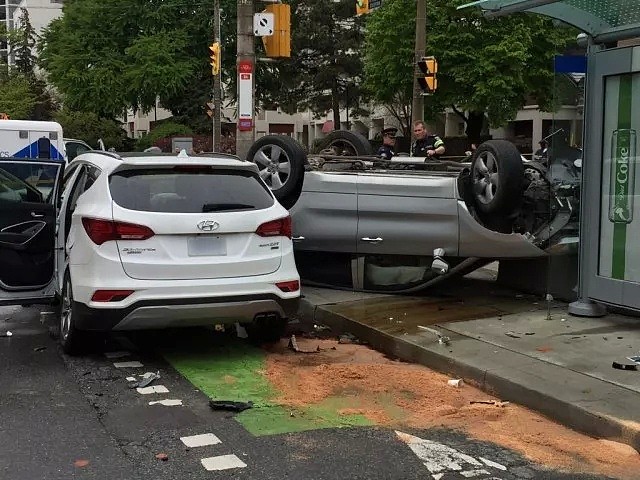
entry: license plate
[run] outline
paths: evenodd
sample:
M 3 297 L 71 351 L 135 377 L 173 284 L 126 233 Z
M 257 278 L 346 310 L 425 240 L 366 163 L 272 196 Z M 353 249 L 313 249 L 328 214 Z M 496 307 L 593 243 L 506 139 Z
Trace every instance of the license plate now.
M 193 237 L 188 239 L 188 255 L 192 257 L 203 256 L 223 256 L 227 255 L 226 240 L 220 236 L 211 236 L 205 235 L 203 236 Z

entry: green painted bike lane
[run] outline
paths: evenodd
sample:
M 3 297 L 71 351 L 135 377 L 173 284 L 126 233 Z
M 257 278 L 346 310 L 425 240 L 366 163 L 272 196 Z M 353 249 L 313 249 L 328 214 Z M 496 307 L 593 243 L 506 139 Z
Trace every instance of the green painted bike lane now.
M 180 342 L 180 349 L 164 347 L 160 353 L 177 371 L 212 400 L 253 401 L 253 408 L 237 414 L 235 418 L 247 431 L 256 436 L 271 435 L 337 427 L 370 426 L 375 423 L 361 415 L 340 414 L 339 410 L 358 407 L 348 395 L 338 395 L 329 397 L 321 403 L 300 407 L 281 406 L 277 400 L 281 393 L 269 380 L 266 375 L 266 361 L 268 353 L 261 349 L 230 337 L 223 344 L 212 344 L 205 336 L 193 338 L 187 343 Z

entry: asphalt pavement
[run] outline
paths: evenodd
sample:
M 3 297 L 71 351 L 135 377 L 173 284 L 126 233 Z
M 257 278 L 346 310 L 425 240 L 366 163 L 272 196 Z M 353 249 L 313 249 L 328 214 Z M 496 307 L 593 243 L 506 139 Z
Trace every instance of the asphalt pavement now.
M 112 337 L 101 351 L 82 357 L 70 357 L 63 355 L 49 334 L 47 322 L 52 316 L 42 316 L 38 308 L 8 308 L 0 308 L 0 332 L 12 331 L 12 337 L 0 337 L 0 445 L 0 478 L 5 480 L 122 479 L 318 479 L 486 479 L 581 479 L 596 478 L 542 470 L 515 453 L 495 445 L 474 441 L 456 432 L 437 430 L 400 432 L 380 427 L 332 428 L 274 435 L 254 436 L 235 420 L 233 413 L 212 410 L 205 395 L 166 362 L 162 350 L 168 345 L 180 349 L 180 337 L 171 332 Z M 135 377 L 145 372 L 158 372 L 162 377 L 151 385 L 160 393 L 142 394 L 128 385 L 127 377 Z M 181 400 L 182 406 L 149 405 L 159 400 Z M 118 368 L 115 363 L 140 362 L 143 366 Z M 129 352 L 121 358 L 107 358 L 104 353 Z M 221 334 L 220 341 L 225 343 L 229 339 Z

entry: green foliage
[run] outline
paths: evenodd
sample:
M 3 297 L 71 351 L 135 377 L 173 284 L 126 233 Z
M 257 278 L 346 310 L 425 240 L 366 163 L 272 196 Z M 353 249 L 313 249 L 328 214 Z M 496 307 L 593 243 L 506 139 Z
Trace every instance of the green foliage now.
M 416 0 L 391 0 L 383 3 L 382 7 L 368 15 L 366 26 L 364 71 L 365 87 L 374 100 L 385 106 L 394 117 L 402 123 L 405 136 L 410 135 L 410 108 L 412 101 L 414 62 L 414 49 L 416 4 Z
M 37 97 L 32 88 L 28 78 L 25 75 L 16 73 L 6 74 L 0 75 L 0 112 L 6 113 L 13 119 L 30 119 L 35 107 L 37 103 Z
M 280 61 L 274 66 L 270 66 L 273 79 L 270 89 L 271 95 L 270 100 L 290 112 L 307 108 L 320 116 L 330 110 L 334 110 L 334 121 L 339 121 L 336 117 L 339 109 L 348 106 L 355 111 L 363 98 L 361 74 L 363 67 L 361 51 L 363 39 L 362 18 L 355 18 L 355 6 L 353 0 L 340 0 L 329 2 L 310 2 L 306 0 L 291 0 L 292 18 L 292 58 L 287 61 Z
M 562 51 L 575 40 L 576 30 L 556 27 L 549 18 L 531 14 L 520 14 L 492 19 L 485 19 L 478 9 L 455 10 L 467 0 L 430 0 L 427 11 L 427 54 L 436 56 L 439 63 L 439 89 L 427 102 L 432 111 L 441 111 L 447 107 L 456 106 L 462 112 L 471 112 L 465 119 L 474 136 L 479 135 L 485 112 L 491 126 L 500 126 L 512 119 L 525 102 L 528 96 L 533 98 L 543 110 L 553 108 L 553 56 Z M 398 97 L 409 104 L 413 73 L 413 54 L 415 19 L 415 0 L 390 0 L 370 16 L 367 26 L 366 83 L 378 100 L 386 103 L 393 100 L 392 93 L 398 91 Z
M 98 139 L 102 138 L 107 148 L 113 147 L 120 150 L 123 146 L 126 138 L 126 133 L 119 122 L 110 119 L 100 118 L 95 112 L 75 111 L 65 108 L 55 114 L 54 119 L 62 126 L 65 137 L 83 140 L 94 148 L 98 148 Z
M 158 140 L 174 136 L 189 136 L 193 134 L 191 127 L 173 122 L 164 122 L 156 127 L 148 134 L 142 136 L 136 143 L 136 150 L 143 150 L 152 146 Z
M 37 37 L 35 30 L 31 24 L 27 8 L 20 8 L 21 12 L 18 23 L 19 27 L 13 34 L 11 40 L 12 47 L 15 57 L 15 69 L 19 72 L 30 77 L 35 77 L 35 73 L 34 69 L 36 61 L 34 51 L 37 41 Z

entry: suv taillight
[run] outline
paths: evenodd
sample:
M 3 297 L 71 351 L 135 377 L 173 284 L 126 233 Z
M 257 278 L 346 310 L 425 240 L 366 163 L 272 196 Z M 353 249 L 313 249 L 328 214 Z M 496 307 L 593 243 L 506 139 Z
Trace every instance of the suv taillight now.
M 82 218 L 82 223 L 89 237 L 96 245 L 100 245 L 108 241 L 119 240 L 145 240 L 154 236 L 154 232 L 150 228 L 145 226 L 121 222 L 89 218 Z
M 259 226 L 255 233 L 262 237 L 267 237 L 284 236 L 291 239 L 292 235 L 292 228 L 291 217 L 287 215 L 287 217 L 273 221 L 267 222 Z

